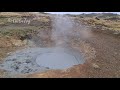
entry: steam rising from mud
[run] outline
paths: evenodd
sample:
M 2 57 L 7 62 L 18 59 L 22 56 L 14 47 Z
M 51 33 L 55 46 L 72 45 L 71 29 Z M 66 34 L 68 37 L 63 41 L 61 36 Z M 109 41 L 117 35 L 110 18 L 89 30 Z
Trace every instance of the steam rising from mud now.
M 68 40 L 67 36 L 69 35 L 73 28 L 73 24 L 72 19 L 71 20 L 68 16 L 62 15 L 55 15 L 55 16 L 51 18 L 53 18 L 52 21 L 53 19 L 52 24 L 52 28 L 53 26 L 52 33 L 52 40 L 54 40 L 56 44 L 56 46 L 62 45 L 66 43 Z
M 90 48 L 90 46 L 85 44 L 81 39 L 85 39 L 90 37 L 91 35 L 89 28 L 88 28 L 79 22 L 77 23 L 72 17 L 65 15 L 51 15 L 52 25 L 52 36 L 51 34 L 51 30 L 41 30 L 37 33 L 36 38 L 34 35 L 33 41 L 35 41 L 39 44 L 43 44 L 44 47 L 44 43 L 42 43 L 44 40 L 51 39 L 55 42 L 55 47 L 50 48 L 46 47 L 44 48 L 38 47 L 30 48 L 23 50 L 18 51 L 14 53 L 10 53 L 12 54 L 6 58 L 2 64 L 0 64 L 0 68 L 8 71 L 11 73 L 15 74 L 20 73 L 24 73 L 24 74 L 28 73 L 41 72 L 52 69 L 62 69 L 71 67 L 75 65 L 82 64 L 85 62 L 86 58 L 83 57 L 86 55 L 82 54 L 85 52 L 88 58 L 90 56 L 92 57 L 94 53 L 89 55 L 88 54 L 89 52 L 93 52 L 93 49 Z M 47 36 L 49 36 L 48 31 L 50 32 L 50 37 Z M 35 15 L 38 17 L 40 16 Z M 80 48 L 81 46 L 82 48 L 82 49 Z M 40 43 L 39 41 L 40 39 Z
M 81 22 L 79 22 L 77 23 L 74 19 L 74 18 L 69 17 L 71 16 L 63 15 L 55 15 L 51 17 L 52 19 L 52 28 L 53 26 L 52 31 L 52 40 L 54 40 L 56 45 L 56 46 L 60 46 L 64 45 L 71 40 L 70 39 L 70 38 L 67 37 L 75 37 L 77 40 L 78 38 L 85 39 L 91 37 L 90 27 L 86 27 L 85 25 L 81 24 Z

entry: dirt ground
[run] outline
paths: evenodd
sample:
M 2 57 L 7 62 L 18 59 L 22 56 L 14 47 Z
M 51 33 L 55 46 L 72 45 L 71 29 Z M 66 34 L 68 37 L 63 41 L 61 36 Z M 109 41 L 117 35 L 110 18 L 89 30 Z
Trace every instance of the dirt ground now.
M 33 77 L 33 78 L 37 77 L 40 78 L 38 77 L 47 78 L 45 77 L 50 78 L 54 78 L 52 77 L 59 78 L 78 78 L 76 77 L 81 78 L 115 78 L 120 77 L 120 65 L 119 67 L 120 63 L 120 42 L 119 37 L 116 37 L 112 34 L 108 34 L 109 32 L 109 30 L 107 34 L 103 32 L 99 32 L 99 29 L 98 31 L 94 30 L 92 31 L 90 32 L 92 32 L 92 36 L 91 37 L 84 40 L 85 42 L 90 44 L 91 46 L 95 48 L 96 52 L 96 57 L 94 59 L 86 61 L 87 62 L 82 65 L 77 65 L 71 68 L 66 70 L 63 70 L 59 71 L 61 70 L 50 71 L 43 73 L 39 74 L 41 73 L 31 74 L 33 75 L 29 75 L 26 77 Z
M 80 47 L 84 48 L 83 49 L 87 48 L 89 49 L 84 52 L 94 52 L 95 49 L 95 57 L 93 58 L 88 58 L 86 62 L 83 64 L 74 66 L 74 67 L 64 70 L 50 70 L 46 72 L 40 73 L 38 71 L 38 73 L 23 75 L 19 75 L 15 77 L 19 77 L 34 78 L 119 78 L 120 76 L 120 39 L 119 35 L 116 35 L 109 30 L 101 30 L 101 28 L 91 28 L 91 31 L 85 31 L 90 33 L 89 39 L 88 37 L 84 37 L 84 33 L 80 32 L 81 35 L 78 37 L 82 39 L 82 44 L 76 43 L 73 39 L 73 43 L 71 39 L 71 42 L 74 48 L 80 49 Z M 4 48 L 2 46 L 0 49 L 0 53 L 1 57 L 5 57 L 7 53 L 11 52 L 12 51 L 16 50 L 19 48 L 12 49 L 14 48 L 10 49 L 9 47 Z M 0 70 L 0 77 L 7 77 L 7 75 L 5 71 L 4 70 Z M 44 37 L 39 37 L 41 38 L 42 42 L 43 40 L 45 44 L 43 45 L 46 45 L 47 40 L 49 41 L 51 40 L 49 40 L 50 37 L 45 37 L 46 39 L 42 39 Z M 35 36 L 33 40 L 35 40 L 35 38 L 39 38 Z M 51 46 L 51 41 L 50 43 L 50 45 L 47 46 Z M 45 34 L 43 33 L 42 33 L 39 35 L 41 36 L 41 34 Z M 0 45 L 3 46 L 5 45 Z M 7 43 L 6 41 L 5 43 Z M 39 43 L 38 41 L 37 43 Z M 82 46 L 80 46 L 81 44 Z M 91 53 L 90 55 L 92 55 Z M 3 51 L 5 52 L 2 52 Z

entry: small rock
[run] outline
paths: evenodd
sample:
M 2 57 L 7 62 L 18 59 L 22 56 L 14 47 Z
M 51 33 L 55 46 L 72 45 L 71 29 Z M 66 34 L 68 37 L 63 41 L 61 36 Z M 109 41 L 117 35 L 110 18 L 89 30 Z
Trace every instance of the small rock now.
M 112 34 L 119 34 L 119 32 L 115 32 Z
M 8 53 L 7 54 L 7 55 L 11 55 L 11 52 L 10 52 Z
M 18 60 L 15 58 L 13 59 L 11 60 L 13 61 Z
M 13 39 L 11 41 L 13 45 L 18 46 L 22 46 L 24 44 L 21 40 L 17 40 Z
M 46 67 L 46 69 L 51 69 L 48 67 Z
M 26 45 L 28 42 L 28 40 L 23 40 L 23 44 Z
M 26 63 L 30 63 L 32 62 L 28 59 L 27 58 Z
M 100 69 L 100 68 L 97 64 L 93 63 L 92 66 L 96 69 Z
M 32 72 L 32 69 L 28 68 L 30 67 L 25 67 L 24 70 L 21 71 L 21 73 L 25 73 L 23 74 L 28 73 Z
M 16 65 L 10 67 L 12 68 L 16 71 L 20 68 Z
M 17 70 L 20 68 L 17 66 L 14 68 Z
M 101 20 L 97 17 L 95 17 L 96 20 Z
M 16 62 L 17 64 L 21 64 L 21 62 Z

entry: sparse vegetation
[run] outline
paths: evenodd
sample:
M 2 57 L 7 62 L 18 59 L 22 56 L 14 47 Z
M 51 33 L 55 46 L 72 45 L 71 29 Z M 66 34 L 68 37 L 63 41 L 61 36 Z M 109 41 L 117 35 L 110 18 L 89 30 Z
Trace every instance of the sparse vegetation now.
M 12 37 L 17 36 L 15 37 L 19 36 L 17 37 L 21 36 L 24 36 L 33 32 L 32 31 L 31 29 L 26 30 L 22 30 L 18 29 L 19 30 L 15 29 L 9 29 L 11 30 L 6 30 L 0 31 L 0 34 L 6 36 L 14 36 Z
M 81 65 L 77 65 L 72 68 L 70 68 L 66 70 L 53 70 L 43 73 L 36 73 L 38 74 L 33 73 L 32 75 L 24 76 L 31 77 L 120 77 L 120 74 L 118 69 L 120 68 L 120 59 L 119 61 L 120 55 L 120 41 L 119 39 L 120 35 L 117 33 L 120 33 L 120 15 L 111 13 L 100 13 L 102 14 L 96 13 L 92 13 L 90 14 L 71 15 L 69 13 L 67 16 L 71 18 L 71 21 L 75 21 L 73 29 L 73 31 L 68 30 L 68 34 L 72 34 L 67 36 L 70 37 L 64 40 L 68 42 L 66 44 L 65 42 L 65 47 L 70 47 L 75 50 L 78 51 L 82 52 L 83 55 L 87 58 L 85 63 Z M 2 63 L 3 59 L 4 58 L 9 55 L 10 55 L 11 52 L 29 47 L 29 48 L 38 47 L 42 48 L 43 47 L 54 47 L 55 43 L 52 36 L 53 33 L 51 31 L 53 27 L 51 25 L 51 20 L 50 16 L 46 13 L 42 12 L 41 11 L 37 17 L 34 13 L 18 12 L 0 12 L 0 63 Z M 29 24 L 30 25 L 21 23 L 19 24 L 8 22 L 8 18 L 14 19 L 17 18 L 26 18 L 31 19 L 31 23 Z M 68 25 L 73 26 L 68 23 L 67 24 L 62 21 L 62 23 L 58 23 L 56 26 L 58 25 L 60 31 L 63 27 L 63 35 L 66 35 L 64 31 L 64 27 Z M 62 44 L 64 37 L 60 37 L 57 39 L 60 39 L 58 43 L 60 45 Z M 35 42 L 29 42 L 36 45 L 34 46 L 30 46 L 26 43 L 31 40 Z M 1 71 L 0 69 L 0 77 L 4 77 L 4 72 L 3 70 Z M 112 35 L 108 33 L 112 31 Z M 63 24 L 60 27 L 59 24 Z M 59 34 L 55 35 L 59 37 Z M 119 37 L 114 37 L 114 36 L 118 36 Z M 56 37 L 55 40 L 57 40 Z M 102 33 L 105 32 L 107 33 Z
M 106 29 L 112 30 L 115 31 L 120 31 L 120 15 L 117 14 L 107 13 L 102 14 L 104 13 L 100 14 L 84 14 L 77 16 L 80 17 L 81 16 L 85 18 L 81 18 L 81 20 L 91 26 L 96 27 L 100 26 L 101 28 Z
M 31 13 L 28 13 L 24 12 L 26 13 L 21 12 L 15 13 L 17 12 L 1 12 L 0 15 L 0 60 L 3 60 L 1 59 L 7 55 L 7 53 L 8 53 L 21 48 L 25 48 L 24 47 L 26 41 L 23 40 L 30 39 L 31 37 L 31 35 L 33 35 L 39 31 L 40 30 L 49 29 L 50 27 L 50 20 L 48 16 L 43 16 L 37 17 L 35 20 L 35 15 Z M 8 22 L 9 17 L 11 19 L 27 18 L 31 20 L 31 21 L 30 25 L 25 25 L 21 23 L 21 25 L 14 23 Z M 34 24 L 38 24 L 39 25 L 34 25 Z M 15 46 L 17 45 L 18 47 Z M 21 45 L 18 45 L 19 44 Z

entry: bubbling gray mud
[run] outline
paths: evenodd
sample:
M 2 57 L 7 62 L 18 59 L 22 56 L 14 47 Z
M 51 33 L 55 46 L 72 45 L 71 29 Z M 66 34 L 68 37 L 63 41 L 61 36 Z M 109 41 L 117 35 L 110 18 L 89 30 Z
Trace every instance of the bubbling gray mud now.
M 70 17 L 62 15 L 54 15 L 56 16 L 51 16 L 52 22 L 52 32 L 51 39 L 55 42 L 55 46 L 52 48 L 46 48 L 48 47 L 42 48 L 30 48 L 18 51 L 17 51 L 6 58 L 2 64 L 0 64 L 0 69 L 3 69 L 12 73 L 12 74 L 16 73 L 16 74 L 20 73 L 24 73 L 24 74 L 28 73 L 41 72 L 53 69 L 66 69 L 71 67 L 75 65 L 82 64 L 83 64 L 85 60 L 84 59 L 80 52 L 78 52 L 69 47 L 68 43 L 70 43 L 70 38 L 67 37 L 77 36 L 76 35 L 78 34 L 74 32 L 73 34 L 72 30 L 73 31 L 75 26 L 73 25 L 75 24 L 73 20 Z M 78 37 L 80 35 L 79 33 Z M 39 39 L 38 37 L 37 39 Z
M 75 65 L 81 64 L 85 62 L 84 61 L 82 55 L 79 54 L 81 53 L 70 51 L 70 49 L 61 48 L 55 47 L 57 48 L 34 48 L 26 49 L 15 52 L 6 58 L 5 59 L 3 63 L 1 65 L 0 63 L 0 68 L 12 73 L 12 74 L 14 73 L 19 74 L 17 73 L 22 73 L 27 74 L 25 73 L 41 72 L 52 69 L 66 69 Z

